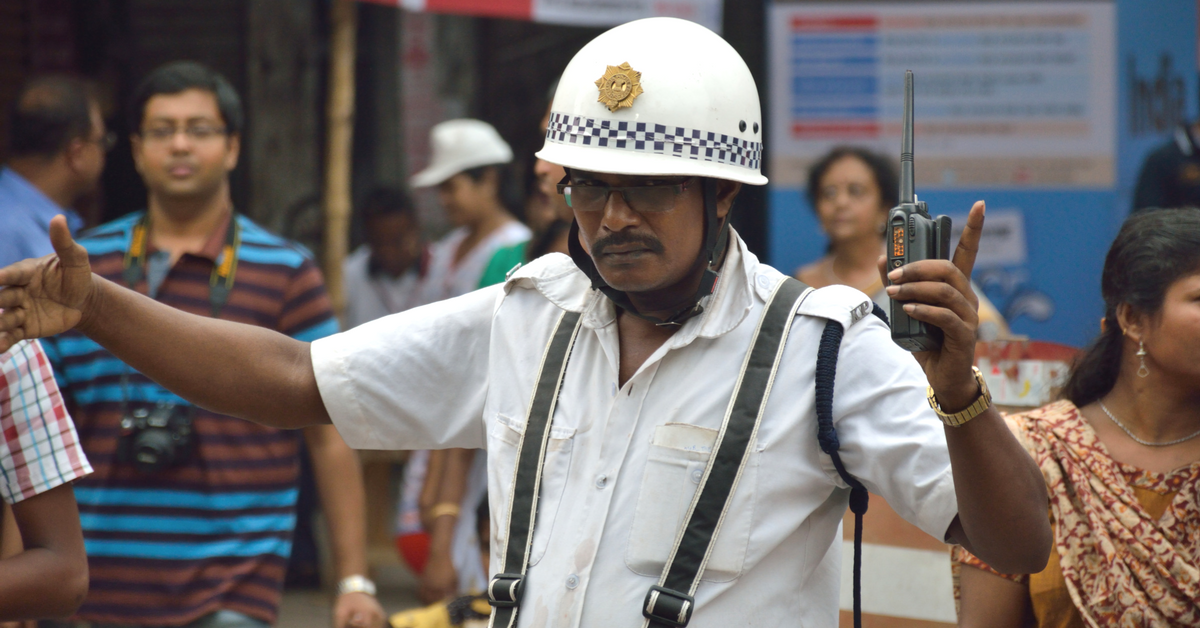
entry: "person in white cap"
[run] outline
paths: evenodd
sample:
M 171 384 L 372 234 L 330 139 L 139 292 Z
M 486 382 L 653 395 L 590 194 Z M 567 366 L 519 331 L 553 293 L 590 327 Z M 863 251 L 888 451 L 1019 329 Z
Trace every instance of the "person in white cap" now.
M 347 441 L 361 448 L 487 447 L 492 523 L 492 626 L 835 626 L 838 620 L 842 517 L 851 494 L 864 486 L 929 533 L 964 546 L 996 569 L 1014 574 L 1041 570 L 1051 542 L 1045 486 L 1037 467 L 1009 432 L 971 367 L 977 318 L 968 279 L 983 221 L 983 203 L 974 206 L 954 261 L 932 260 L 911 264 L 890 275 L 892 298 L 909 302 L 911 315 L 944 329 L 942 349 L 912 357 L 896 346 L 863 293 L 841 285 L 813 291 L 757 260 L 727 222 L 741 185 L 761 185 L 761 116 L 756 87 L 744 62 L 722 38 L 691 22 L 657 17 L 621 25 L 597 37 L 576 55 L 561 78 L 542 158 L 568 169 L 561 187 L 575 214 L 571 256 L 549 254 L 515 271 L 504 284 L 396 315 L 308 344 L 252 327 L 182 315 L 93 277 L 60 220 L 53 231 L 58 256 L 0 269 L 0 308 L 0 348 L 12 338 L 55 332 L 72 325 L 188 399 L 253 420 L 286 427 L 333 421 Z M 821 345 L 841 354 L 834 374 L 828 368 Z M 169 356 L 152 348 L 157 338 L 172 338 Z
M 489 261 L 498 249 L 530 240 L 531 231 L 513 218 L 501 201 L 502 165 L 512 162 L 513 151 L 492 125 L 477 119 L 457 119 L 439 123 L 431 129 L 432 158 L 429 166 L 411 177 L 410 184 L 415 188 L 438 186 L 439 200 L 452 224 L 458 227 L 429 248 L 429 264 L 418 295 L 423 303 L 436 302 L 475 290 Z M 432 500 L 421 517 L 430 536 L 429 556 L 421 575 L 420 596 L 430 603 L 455 594 L 482 590 L 487 580 L 481 568 L 474 518 L 475 507 L 486 491 L 486 454 L 465 449 L 450 450 L 412 457 L 405 471 L 405 483 L 408 494 L 414 485 L 424 484 L 423 494 Z M 402 496 L 402 502 L 410 505 L 413 499 Z
M 430 165 L 410 178 L 412 188 L 437 187 L 440 201 L 450 221 L 456 228 L 430 248 L 430 262 L 421 292 L 424 302 L 429 303 L 467 293 L 477 288 L 480 276 L 496 249 L 529 240 L 531 232 L 510 214 L 501 201 L 501 166 L 513 161 L 512 149 L 489 123 L 473 119 L 457 119 L 436 124 L 431 131 L 432 157 Z

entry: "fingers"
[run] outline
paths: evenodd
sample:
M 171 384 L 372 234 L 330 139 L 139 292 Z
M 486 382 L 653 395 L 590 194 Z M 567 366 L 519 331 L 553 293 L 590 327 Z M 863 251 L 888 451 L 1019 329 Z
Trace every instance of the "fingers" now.
M 14 330 L 0 332 L 0 353 L 8 350 L 14 345 L 24 339 L 23 329 L 12 329 Z
M 26 316 L 26 311 L 22 308 L 6 308 L 0 312 L 0 330 L 7 331 L 21 329 L 24 323 Z
M 27 259 L 15 263 L 6 267 L 0 268 L 0 287 L 7 286 L 23 286 L 30 283 L 38 269 L 40 260 L 36 259 Z
M 971 277 L 978 250 L 985 218 L 986 207 L 984 201 L 980 200 L 975 202 L 970 211 L 962 234 L 952 257 L 953 263 L 966 278 Z
M 74 241 L 70 233 L 65 216 L 59 215 L 52 219 L 50 226 L 50 236 L 51 242 L 63 266 L 67 268 L 80 267 L 87 267 L 89 261 L 86 249 Z
M 25 304 L 27 293 L 22 287 L 8 287 L 0 291 L 0 308 L 9 308 L 20 307 Z
M 907 303 L 905 305 L 918 305 L 929 306 L 948 310 L 960 321 L 969 327 L 973 335 L 979 321 L 975 305 L 961 292 L 949 283 L 933 281 L 924 281 L 890 286 L 886 290 L 890 298 Z
M 896 286 L 909 286 L 920 283 L 929 282 L 946 285 L 961 294 L 973 311 L 978 309 L 978 298 L 971 286 L 968 276 L 964 275 L 955 265 L 944 260 L 923 260 L 908 264 L 893 270 L 887 276 L 887 283 L 894 284 L 887 289 L 889 297 L 904 301 L 923 301 L 919 295 L 924 293 L 913 292 L 911 288 L 896 290 L 890 289 Z
M 965 276 L 952 264 L 944 260 L 925 260 L 909 264 L 894 270 L 887 277 L 894 283 L 886 288 L 889 298 L 905 303 L 904 309 L 914 319 L 932 324 L 942 329 L 950 344 L 973 343 L 978 322 L 978 299 Z
M 940 307 L 921 303 L 905 303 L 904 308 L 905 312 L 912 318 L 935 326 L 943 330 L 945 338 L 942 350 L 944 354 L 946 347 L 969 345 L 974 347 L 975 337 L 975 324 L 968 324 L 955 308 Z

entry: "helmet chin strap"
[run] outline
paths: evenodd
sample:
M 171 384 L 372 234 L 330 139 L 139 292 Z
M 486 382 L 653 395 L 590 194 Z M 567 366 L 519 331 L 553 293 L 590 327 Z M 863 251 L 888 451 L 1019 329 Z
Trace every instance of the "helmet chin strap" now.
M 599 290 L 625 312 L 660 326 L 680 326 L 688 320 L 702 313 L 704 309 L 700 302 L 714 292 L 719 276 L 714 267 L 718 257 L 727 246 L 729 232 L 728 221 L 722 221 L 717 217 L 716 198 L 716 180 L 709 178 L 702 178 L 702 193 L 705 215 L 705 235 L 704 246 L 693 267 L 702 266 L 703 272 L 696 292 L 685 306 L 666 318 L 660 318 L 640 313 L 625 292 L 619 291 L 608 285 L 598 271 L 591 256 L 585 251 L 579 241 L 577 221 L 572 223 L 568 239 L 569 253 L 574 263 L 589 277 L 593 289 Z

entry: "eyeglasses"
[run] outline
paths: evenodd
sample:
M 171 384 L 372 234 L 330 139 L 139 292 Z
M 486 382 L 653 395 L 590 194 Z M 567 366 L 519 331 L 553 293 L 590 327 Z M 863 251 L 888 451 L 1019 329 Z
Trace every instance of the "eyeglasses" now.
M 213 139 L 220 136 L 224 136 L 227 128 L 216 126 L 199 124 L 191 125 L 182 128 L 171 126 L 159 126 L 143 129 L 141 133 L 147 141 L 164 143 L 173 139 L 177 133 L 183 132 L 191 141 L 201 142 Z
M 558 192 L 564 196 L 569 207 L 582 212 L 603 211 L 612 192 L 620 193 L 630 208 L 639 213 L 659 213 L 673 210 L 679 197 L 688 189 L 691 178 L 680 181 L 660 180 L 652 180 L 637 186 L 610 186 L 605 184 L 591 182 L 571 183 L 568 177 L 557 185 Z

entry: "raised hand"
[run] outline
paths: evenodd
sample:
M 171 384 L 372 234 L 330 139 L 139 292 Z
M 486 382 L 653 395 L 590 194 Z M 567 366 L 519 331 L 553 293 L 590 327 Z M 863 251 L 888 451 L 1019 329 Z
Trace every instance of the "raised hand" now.
M 57 216 L 50 222 L 50 237 L 56 253 L 41 258 L 23 260 L 0 270 L 0 351 L 4 351 L 20 340 L 55 335 L 73 328 L 83 320 L 95 291 L 87 251 L 72 239 L 64 216 Z
M 944 340 L 940 350 L 913 354 L 921 365 L 942 406 L 948 411 L 956 411 L 966 407 L 978 396 L 978 385 L 970 370 L 974 357 L 978 319 L 978 299 L 970 285 L 970 278 L 978 251 L 985 214 L 985 203 L 978 200 L 971 209 L 962 235 L 951 260 L 926 260 L 910 263 L 886 274 L 885 283 L 890 283 L 886 290 L 891 299 L 906 302 L 904 309 L 912 318 L 935 325 L 944 331 Z M 880 269 L 883 274 L 885 258 L 880 259 Z

